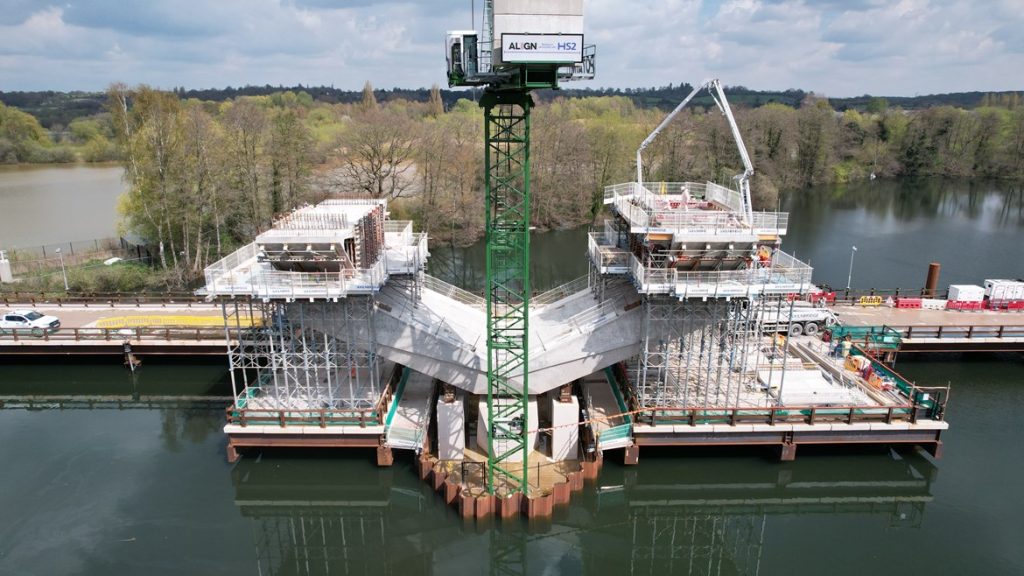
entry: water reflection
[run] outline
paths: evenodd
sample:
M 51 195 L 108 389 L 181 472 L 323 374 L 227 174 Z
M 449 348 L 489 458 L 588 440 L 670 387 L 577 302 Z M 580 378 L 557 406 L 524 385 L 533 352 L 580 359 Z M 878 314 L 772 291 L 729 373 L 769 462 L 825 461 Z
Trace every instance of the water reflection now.
M 607 466 L 596 488 L 590 486 L 550 522 L 501 524 L 493 526 L 467 525 L 453 520 L 454 511 L 444 507 L 427 487 L 406 482 L 411 470 L 380 470 L 351 461 L 340 466 L 327 460 L 242 460 L 232 472 L 236 505 L 251 524 L 256 553 L 256 573 L 263 575 L 497 573 L 501 574 L 590 573 L 645 575 L 683 574 L 692 575 L 758 574 L 766 570 L 774 530 L 785 531 L 788 516 L 819 516 L 826 520 L 863 517 L 887 531 L 919 528 L 937 471 L 925 457 L 913 454 L 884 456 L 877 454 L 821 460 L 814 457 L 786 465 L 737 459 L 685 465 L 678 460 L 653 461 L 636 469 Z M 792 550 L 782 543 L 779 553 Z
M 878 181 L 814 188 L 790 193 L 784 198 L 782 209 L 790 213 L 790 225 L 783 247 L 814 266 L 814 282 L 843 288 L 848 280 L 851 245 L 858 248 L 851 284 L 854 288 L 917 289 L 922 288 L 929 261 L 943 264 L 941 285 L 960 283 L 979 284 L 986 278 L 1014 276 L 1014 264 L 1021 261 L 1019 246 L 1024 239 L 1024 189 L 1019 184 L 930 179 L 926 180 Z
M 1015 276 L 1014 264 L 1022 261 L 1019 247 L 1024 241 L 1024 186 L 1015 183 L 933 179 L 914 180 L 880 180 L 799 190 L 785 195 L 779 208 L 790 213 L 790 226 L 782 244 L 786 250 L 814 266 L 814 283 L 843 287 L 847 283 L 851 245 L 859 247 L 852 280 L 853 288 L 922 288 L 928 263 L 934 261 L 944 264 L 940 284 L 961 283 L 980 284 L 984 278 Z M 535 291 L 542 291 L 579 277 L 587 273 L 586 228 L 533 234 L 531 244 L 531 280 Z M 463 249 L 432 244 L 429 272 L 443 280 L 475 292 L 483 291 L 485 252 L 482 241 Z
M 982 226 L 1013 227 L 1024 225 L 1024 187 L 1015 182 L 971 181 L 943 179 L 921 179 L 917 180 L 888 180 L 824 186 L 797 191 L 785 195 L 782 209 L 802 215 L 800 225 L 828 221 L 827 214 L 833 210 L 862 210 L 873 217 L 900 222 L 906 222 L 918 219 L 939 220 L 957 219 L 978 221 Z
M 684 478 L 667 483 L 641 469 L 625 472 L 619 484 L 605 484 L 597 489 L 597 523 L 626 515 L 630 544 L 628 553 L 601 559 L 602 564 L 618 563 L 621 573 L 635 575 L 673 574 L 704 575 L 761 574 L 772 529 L 787 517 L 823 515 L 830 521 L 846 515 L 870 516 L 883 529 L 920 528 L 926 504 L 932 500 L 931 487 L 937 471 L 926 458 L 915 452 L 904 456 L 872 457 L 859 465 L 851 462 L 823 462 L 813 457 L 781 466 L 745 467 L 738 462 L 712 466 L 689 466 Z M 726 466 L 729 481 L 720 479 Z
M 284 457 L 280 460 L 242 459 L 232 471 L 236 504 L 243 517 L 250 521 L 256 553 L 256 573 L 261 575 L 384 574 L 430 573 L 433 562 L 434 539 L 425 521 L 434 507 L 434 494 L 415 484 L 409 487 L 396 486 L 393 481 L 395 470 L 371 467 L 366 459 L 345 459 L 340 462 L 333 459 L 295 460 Z M 411 470 L 404 470 L 414 480 Z
M 587 274 L 588 262 L 586 253 L 587 241 L 587 228 L 550 231 L 531 234 L 531 285 L 535 292 L 545 291 Z M 473 292 L 483 292 L 485 280 L 485 245 L 482 240 L 470 246 L 462 248 L 432 244 L 428 270 L 431 275 Z

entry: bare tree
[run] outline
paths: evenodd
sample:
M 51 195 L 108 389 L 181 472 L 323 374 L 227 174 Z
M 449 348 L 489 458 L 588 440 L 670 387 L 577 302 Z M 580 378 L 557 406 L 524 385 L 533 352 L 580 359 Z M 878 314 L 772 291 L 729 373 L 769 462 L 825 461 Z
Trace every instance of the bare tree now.
M 335 180 L 335 186 L 340 187 L 342 192 L 355 191 L 368 194 L 374 198 L 397 199 L 413 189 L 415 128 L 411 121 L 402 116 L 389 114 L 385 111 L 373 110 L 357 117 L 342 141 L 344 153 L 340 170 L 341 178 Z
M 428 116 L 437 117 L 444 113 L 444 106 L 440 91 L 440 89 L 436 83 L 431 88 L 429 95 L 428 106 Z

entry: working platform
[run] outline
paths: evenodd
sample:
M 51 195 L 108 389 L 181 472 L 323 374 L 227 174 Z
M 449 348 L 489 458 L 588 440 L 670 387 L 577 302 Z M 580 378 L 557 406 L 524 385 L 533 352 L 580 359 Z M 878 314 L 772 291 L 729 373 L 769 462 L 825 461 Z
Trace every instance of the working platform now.
M 739 386 L 732 402 L 717 395 L 699 395 L 701 382 L 688 382 L 677 396 L 694 398 L 697 402 L 684 400 L 673 405 L 648 405 L 635 411 L 633 434 L 636 446 L 780 445 L 784 460 L 795 458 L 796 447 L 801 444 L 881 443 L 921 445 L 937 456 L 941 453 L 941 433 L 949 427 L 943 419 L 948 388 L 920 388 L 855 347 L 850 357 L 836 357 L 830 344 L 811 337 L 795 337 L 789 342 L 774 342 L 757 363 L 756 380 Z M 643 406 L 642 399 L 636 398 L 633 404 Z
M 605 187 L 604 203 L 611 206 L 627 223 L 631 234 L 672 235 L 676 241 L 747 242 L 779 238 L 787 233 L 788 213 L 754 212 L 751 219 L 745 218 L 742 197 L 738 191 L 714 183 L 678 182 L 629 182 Z
M 386 282 L 390 274 L 410 274 L 422 268 L 428 256 L 425 234 L 413 234 L 411 222 L 386 222 L 385 200 L 327 200 L 319 204 L 299 209 L 279 219 L 270 230 L 259 235 L 253 243 L 243 247 L 205 270 L 205 294 L 211 297 L 225 296 L 229 297 L 246 296 L 263 299 L 336 299 L 354 295 L 375 294 Z
M 833 308 L 843 327 L 843 334 L 850 333 L 854 341 L 869 349 L 879 349 L 885 352 L 934 352 L 939 353 L 1024 351 L 1024 312 L 981 310 L 972 311 L 950 310 L 902 309 L 885 306 L 866 307 L 854 306 L 837 306 Z
M 779 246 L 788 224 L 787 213 L 747 212 L 740 192 L 712 183 L 630 183 L 606 187 L 605 201 L 612 209 L 615 219 L 606 222 L 604 231 L 589 234 L 588 253 L 595 270 L 602 275 L 626 275 L 641 294 L 668 295 L 679 298 L 724 298 L 803 293 L 811 290 L 812 267 L 779 250 Z

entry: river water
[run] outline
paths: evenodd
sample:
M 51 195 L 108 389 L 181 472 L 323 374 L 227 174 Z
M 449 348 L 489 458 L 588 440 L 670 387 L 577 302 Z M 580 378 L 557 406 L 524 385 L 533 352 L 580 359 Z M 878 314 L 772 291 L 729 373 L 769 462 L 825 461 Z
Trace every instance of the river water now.
M 0 249 L 29 248 L 44 245 L 117 237 L 117 199 L 124 189 L 122 179 L 123 169 L 117 166 L 58 165 L 54 166 L 0 166 Z
M 0 575 L 233 574 L 686 574 L 703 575 L 1024 574 L 1024 500 L 1019 489 L 1024 467 L 1019 448 L 1024 390 L 1024 363 L 1019 355 L 901 358 L 900 371 L 923 386 L 953 384 L 943 460 L 884 449 L 800 449 L 796 462 L 780 464 L 770 449 L 643 450 L 639 467 L 628 468 L 611 452 L 599 479 L 546 523 L 511 522 L 492 529 L 463 523 L 414 473 L 411 455 L 399 454 L 393 469 L 376 468 L 373 453 L 263 452 L 229 466 L 224 458 L 223 411 L 206 403 L 174 402 L 168 397 L 230 394 L 221 362 L 163 363 L 151 360 L 134 376 L 114 362 L 0 364 L 0 396 L 32 394 L 117 396 L 124 408 L 0 409 Z M 858 245 L 854 285 L 920 285 L 930 255 L 918 246 L 945 245 L 944 281 L 979 281 L 986 276 L 1009 276 L 1023 264 L 1012 248 L 1024 245 L 1019 196 L 993 189 L 949 191 L 944 201 L 898 201 L 891 192 L 822 190 L 784 200 L 794 215 L 785 249 L 813 262 L 828 283 L 845 284 L 849 245 Z M 534 285 L 541 290 L 586 273 L 584 231 L 539 234 L 534 241 Z M 482 284 L 481 246 L 460 250 L 433 249 L 432 273 L 475 289 Z M 144 407 L 149 397 L 159 397 L 164 407 Z
M 985 278 L 1024 278 L 1024 187 L 1018 184 L 966 182 L 933 179 L 920 181 L 875 181 L 808 189 L 783 195 L 781 209 L 790 214 L 788 233 L 783 240 L 783 250 L 814 266 L 813 281 L 840 289 L 848 284 L 852 247 L 857 246 L 853 261 L 852 288 L 923 288 L 929 262 L 941 263 L 940 287 L 950 284 L 981 284 Z M 535 235 L 531 243 L 531 279 L 534 290 L 544 290 L 587 273 L 586 228 L 548 232 Z M 430 274 L 475 291 L 484 289 L 484 244 L 480 242 L 464 249 L 431 245 Z

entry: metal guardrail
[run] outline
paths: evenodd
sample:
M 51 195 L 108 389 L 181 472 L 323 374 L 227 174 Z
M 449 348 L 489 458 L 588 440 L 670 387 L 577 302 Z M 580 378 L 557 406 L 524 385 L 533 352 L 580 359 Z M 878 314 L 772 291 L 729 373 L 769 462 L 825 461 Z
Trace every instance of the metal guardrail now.
M 713 236 L 743 234 L 784 234 L 788 226 L 788 213 L 754 212 L 752 222 L 744 222 L 742 199 L 739 192 L 710 182 L 704 184 L 692 182 L 663 182 L 638 184 L 631 182 L 605 187 L 605 203 L 614 205 L 616 210 L 634 227 L 666 229 L 685 234 L 696 234 Z M 693 202 L 703 203 L 702 206 L 692 207 Z M 712 209 L 717 205 L 726 209 Z
M 588 250 L 592 261 L 601 273 L 620 274 L 628 271 L 630 264 L 630 253 L 615 246 L 606 233 L 597 232 L 588 234 Z
M 393 401 L 396 386 L 404 371 L 396 364 L 387 379 L 381 395 L 372 407 L 359 409 L 315 408 L 304 409 L 286 408 L 246 408 L 248 400 L 260 394 L 259 387 L 246 388 L 226 411 L 226 419 L 228 424 L 236 424 L 244 427 L 250 425 L 276 425 L 283 428 L 289 425 L 309 426 L 314 425 L 324 428 L 331 426 L 357 426 L 364 428 L 371 426 L 383 426 L 387 407 Z
M 619 196 L 630 196 L 634 195 L 638 197 L 659 196 L 681 196 L 684 187 L 692 199 L 699 200 L 705 199 L 707 184 L 695 182 L 645 182 L 639 185 L 635 182 L 627 182 L 606 186 L 604 190 L 605 204 Z
M 301 426 L 314 425 L 324 428 L 331 426 L 358 426 L 362 428 L 381 425 L 379 413 L 374 409 L 352 410 L 347 411 L 334 409 L 257 409 L 228 407 L 226 411 L 227 424 L 235 424 L 244 427 L 251 425 L 276 425 L 283 428 L 289 425 L 297 425 Z
M 754 424 L 810 424 L 871 422 L 875 423 L 914 422 L 920 419 L 930 419 L 931 407 L 909 404 L 894 406 L 838 406 L 832 407 L 810 406 L 787 406 L 758 408 L 746 407 L 732 407 L 712 408 L 649 407 L 639 410 L 636 415 L 636 422 L 651 426 L 677 424 L 696 426 L 712 424 L 723 425 Z
M 433 312 L 427 307 L 412 309 L 407 301 L 389 299 L 385 301 L 379 298 L 377 308 L 383 313 L 457 347 L 474 353 L 479 342 L 480 336 L 471 343 L 464 338 L 465 334 L 461 334 L 448 323 L 445 318 Z
M 480 308 L 486 308 L 486 300 L 482 297 L 455 286 L 428 274 L 424 274 L 423 279 L 423 287 L 460 302 L 467 305 Z
M 926 390 L 918 386 L 889 366 L 883 363 L 859 346 L 853 346 L 851 354 L 868 358 L 874 371 L 888 378 L 895 383 L 896 389 L 906 398 L 915 409 L 913 416 L 915 419 L 917 410 L 923 411 L 926 416 L 933 419 L 941 420 L 944 416 L 946 404 L 949 396 L 950 387 L 932 386 Z
M 947 299 L 948 295 L 948 290 L 937 290 L 930 292 L 924 288 L 908 289 L 901 288 L 889 289 L 881 289 L 871 288 L 869 289 L 842 289 L 834 290 L 835 296 L 834 304 L 851 305 L 857 305 L 862 297 L 880 297 L 884 300 L 889 297 L 895 298 L 902 297 L 909 297 L 943 299 Z M 826 292 L 834 292 L 831 289 Z
M 929 325 L 885 326 L 886 329 L 900 333 L 903 339 L 922 338 L 940 339 L 1015 338 L 1024 338 L 1024 323 L 1017 325 Z
M 589 288 L 589 275 L 585 275 L 571 281 L 531 297 L 530 302 L 531 306 L 545 306 Z
M 786 292 L 797 292 L 811 288 L 811 277 L 813 269 L 808 265 L 778 250 L 773 257 L 771 266 L 741 270 L 687 272 L 674 269 L 646 267 L 634 255 L 630 255 L 630 270 L 639 289 L 647 293 L 658 293 L 686 295 L 690 293 L 712 296 L 726 293 L 724 289 L 728 288 L 728 295 L 756 294 L 771 288 Z
M 207 301 L 203 298 L 191 293 L 156 293 L 152 294 L 140 293 L 129 294 L 125 293 L 67 293 L 21 292 L 12 292 L 0 293 L 0 301 L 6 307 L 27 306 L 56 306 L 81 305 L 86 307 L 94 305 L 107 307 L 126 306 L 138 307 L 144 305 L 158 304 L 165 307 L 169 305 L 193 307 L 198 305 L 216 307 L 220 305 L 216 303 Z
M 32 343 L 47 342 L 65 343 L 93 341 L 105 341 L 118 344 L 126 342 L 158 342 L 162 341 L 195 342 L 212 342 L 224 345 L 228 339 L 234 340 L 247 330 L 228 327 L 227 333 L 223 327 L 183 327 L 165 326 L 163 327 L 102 328 L 89 327 L 81 328 L 62 327 L 56 331 L 43 332 L 38 329 L 0 329 L 0 342 L 28 342 Z
M 885 326 L 880 327 L 872 326 L 867 327 L 855 326 L 837 325 L 830 328 L 831 335 L 833 341 L 838 341 L 849 335 L 852 341 L 858 344 L 863 344 L 864 349 L 875 350 L 898 350 L 902 339 L 902 333 Z
M 388 277 L 385 259 L 381 259 L 370 269 L 343 269 L 337 272 L 314 273 L 272 270 L 267 264 L 257 262 L 258 246 L 253 242 L 205 269 L 206 289 L 209 294 L 216 296 L 249 296 L 265 298 L 332 298 L 343 297 L 351 293 L 366 294 L 376 292 L 386 281 Z

